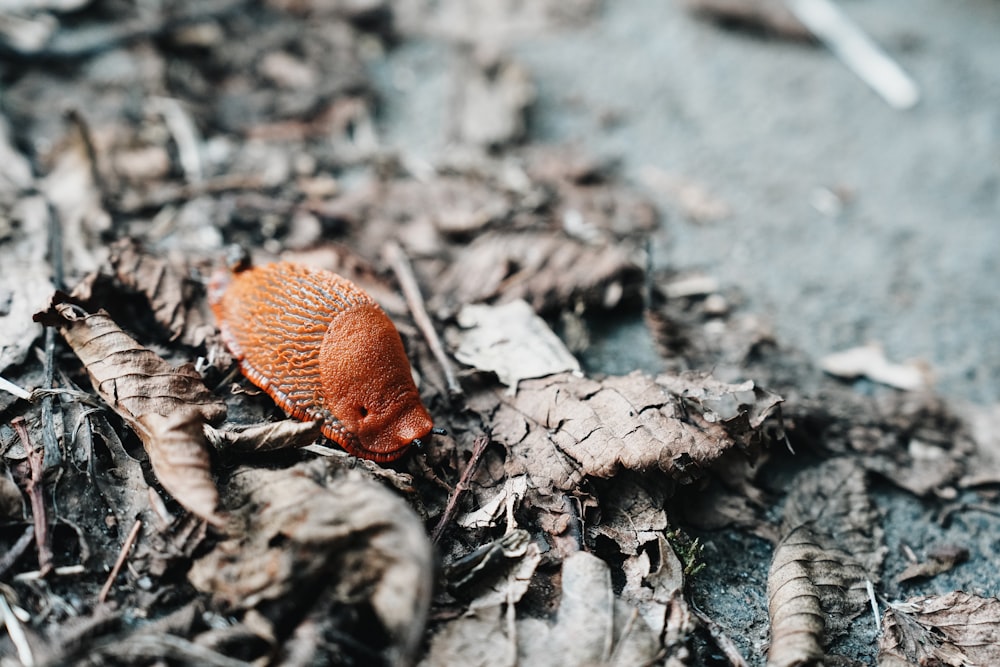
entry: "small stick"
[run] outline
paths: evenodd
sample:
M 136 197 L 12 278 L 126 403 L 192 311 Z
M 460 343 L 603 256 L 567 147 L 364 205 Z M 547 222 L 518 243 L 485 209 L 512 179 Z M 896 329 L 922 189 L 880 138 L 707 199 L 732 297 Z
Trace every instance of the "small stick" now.
M 49 262 L 51 266 L 53 287 L 57 290 L 64 290 L 64 273 L 62 226 L 56 209 L 51 201 L 46 201 L 49 217 L 48 231 L 49 235 Z M 42 429 L 45 469 L 57 467 L 62 463 L 62 454 L 55 430 L 54 407 L 54 395 L 43 395 L 41 401 Z M 46 326 L 44 342 L 45 373 L 44 388 L 52 390 L 55 385 L 55 362 L 56 328 Z M 80 130 L 90 146 L 89 135 L 85 125 L 81 125 Z M 92 153 L 87 153 L 92 159 Z
M 28 526 L 20 538 L 15 543 L 0 559 L 0 578 L 6 573 L 23 553 L 31 542 L 34 536 L 34 526 Z
M 123 544 L 117 559 L 106 581 L 99 594 L 98 599 L 98 603 L 104 603 L 110 591 L 114 581 L 117 577 L 138 535 L 142 525 L 141 519 L 137 519 Z
M 383 251 L 398 280 L 414 320 L 431 349 L 432 353 L 444 372 L 449 394 L 455 396 L 461 395 L 462 391 L 441 342 L 426 310 L 420 289 L 410 263 L 401 247 L 395 241 L 390 241 L 385 244 Z
M 31 392 L 26 390 L 4 378 L 0 376 L 0 390 L 4 391 L 24 400 L 31 400 L 32 396 Z
M 794 15 L 852 71 L 894 108 L 904 110 L 912 107 L 919 101 L 920 91 L 912 78 L 830 0 L 786 0 L 787 5 Z
M 31 504 L 38 557 L 39 570 L 44 577 L 53 567 L 53 554 L 51 548 L 48 531 L 48 524 L 45 506 L 43 481 L 44 469 L 44 452 L 36 451 L 32 445 L 23 417 L 17 416 L 10 423 L 15 429 L 25 448 L 29 465 L 30 475 L 26 488 Z
M 735 644 L 715 621 L 710 618 L 695 605 L 691 604 L 690 609 L 701 622 L 718 647 L 725 655 L 733 667 L 749 667 L 748 663 L 743 657 Z
M 32 667 L 35 663 L 31 648 L 20 622 L 7 601 L 6 597 L 0 592 L 0 615 L 16 650 L 20 663 L 26 667 Z
M 489 435 L 484 434 L 477 437 L 473 447 L 472 456 L 447 502 L 445 510 L 432 533 L 432 542 L 436 544 L 453 517 L 457 507 L 457 503 L 462 493 L 467 490 L 468 484 L 478 465 L 480 459 L 490 441 Z

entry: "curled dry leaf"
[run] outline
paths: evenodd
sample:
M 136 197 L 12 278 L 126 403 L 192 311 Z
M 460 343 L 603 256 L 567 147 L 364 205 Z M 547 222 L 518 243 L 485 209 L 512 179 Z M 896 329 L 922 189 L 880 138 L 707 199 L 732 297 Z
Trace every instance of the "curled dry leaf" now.
M 206 312 L 199 310 L 198 305 L 203 305 L 203 300 L 194 298 L 200 288 L 196 282 L 169 260 L 146 253 L 136 241 L 130 238 L 124 238 L 111 245 L 107 264 L 111 274 L 110 279 L 116 296 L 120 295 L 120 289 L 140 293 L 148 300 L 155 319 L 172 337 L 190 346 L 199 346 L 214 329 Z M 89 302 L 97 289 L 100 281 L 109 279 L 103 273 L 95 272 L 90 274 L 73 289 L 73 297 Z
M 243 468 L 235 473 L 223 492 L 224 505 L 230 509 L 237 536 L 220 544 L 195 563 L 188 577 L 197 589 L 211 594 L 231 612 L 255 610 L 269 619 L 277 632 L 291 633 L 317 601 L 332 596 L 342 605 L 372 609 L 392 642 L 385 650 L 391 664 L 410 664 L 419 645 L 430 601 L 433 566 L 431 546 L 419 518 L 395 493 L 355 472 L 337 477 L 326 485 L 313 480 L 313 475 L 322 476 L 321 462 L 278 471 Z M 354 638 L 363 642 L 365 630 L 377 639 L 379 630 L 358 628 Z M 381 646 L 369 646 L 376 652 Z
M 164 488 L 192 513 L 217 525 L 222 521 L 215 513 L 218 497 L 212 477 L 207 443 L 203 430 L 203 424 L 217 421 L 225 417 L 226 405 L 205 387 L 200 376 L 190 364 L 177 369 L 123 332 L 104 311 L 90 315 L 57 295 L 51 308 L 35 316 L 43 324 L 57 327 L 85 366 L 95 390 L 138 434 L 150 458 L 154 473 Z
M 573 490 L 586 477 L 610 478 L 623 469 L 639 471 L 659 470 L 681 483 L 690 482 L 737 442 L 729 432 L 726 420 L 709 421 L 696 404 L 689 404 L 658 381 L 637 372 L 626 376 L 610 377 L 600 381 L 563 374 L 541 379 L 523 381 L 516 397 L 487 394 L 471 398 L 472 406 L 488 417 L 495 440 L 508 447 L 506 470 L 508 475 L 528 474 L 533 487 L 544 493 Z M 755 410 L 745 405 L 733 418 L 738 427 L 757 419 L 739 414 Z
M 559 610 L 553 623 L 531 618 L 507 622 L 499 605 L 450 622 L 432 639 L 430 649 L 422 665 L 547 665 L 630 665 L 653 664 L 657 658 L 660 643 L 636 610 L 615 595 L 608 565 L 595 556 L 585 552 L 576 552 L 563 561 Z
M 883 631 L 879 644 L 878 664 L 895 667 L 933 665 L 945 665 L 953 667 L 970 667 L 974 665 L 1000 665 L 1000 599 L 983 597 L 959 591 L 937 596 L 920 596 L 890 606 L 883 618 Z
M 246 426 L 238 426 L 222 430 L 206 425 L 204 430 L 209 443 L 217 449 L 229 451 L 270 451 L 282 449 L 305 447 L 316 441 L 321 435 L 321 421 L 303 422 L 289 419 Z
M 790 667 L 818 661 L 825 657 L 824 646 L 829 639 L 845 631 L 850 621 L 868 607 L 866 581 L 875 582 L 884 553 L 882 529 L 878 527 L 878 516 L 868 497 L 864 470 L 852 459 L 834 459 L 804 472 L 796 478 L 787 498 L 783 526 L 784 536 L 775 550 L 768 577 L 768 604 L 771 623 L 771 644 L 768 656 L 768 667 Z
M 494 300 L 505 301 L 524 298 L 536 312 L 545 312 L 579 302 L 605 308 L 615 307 L 630 293 L 637 294 L 642 278 L 642 271 L 629 252 L 620 245 L 591 246 L 561 234 L 543 233 L 488 233 L 477 238 L 441 274 L 437 294 L 448 302 L 436 302 L 434 306 L 453 312 L 463 304 Z
M 538 317 L 525 301 L 518 299 L 508 303 L 496 306 L 473 304 L 464 306 L 458 315 L 458 324 L 463 327 L 455 354 L 456 359 L 481 371 L 495 372 L 502 383 L 510 388 L 511 394 L 515 391 L 520 380 L 539 377 L 567 371 L 580 372 L 580 364 L 542 318 Z

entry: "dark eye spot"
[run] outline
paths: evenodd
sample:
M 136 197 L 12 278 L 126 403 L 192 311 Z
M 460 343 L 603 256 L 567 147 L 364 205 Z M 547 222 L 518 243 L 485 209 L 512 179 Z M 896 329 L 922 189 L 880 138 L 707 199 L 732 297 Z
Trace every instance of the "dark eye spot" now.
M 369 412 L 367 408 L 361 405 L 358 409 L 359 413 L 361 416 L 363 418 L 368 416 Z

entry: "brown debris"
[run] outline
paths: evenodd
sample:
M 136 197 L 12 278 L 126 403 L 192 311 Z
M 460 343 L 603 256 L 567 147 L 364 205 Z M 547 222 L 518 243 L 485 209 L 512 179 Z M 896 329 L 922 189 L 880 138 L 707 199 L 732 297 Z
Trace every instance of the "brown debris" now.
M 84 364 L 94 388 L 111 408 L 127 421 L 143 442 L 159 482 L 188 510 L 211 523 L 220 524 L 221 520 L 215 513 L 218 497 L 211 474 L 207 443 L 202 429 L 204 424 L 218 421 L 225 416 L 226 406 L 205 388 L 200 375 L 189 365 L 177 369 L 127 335 L 103 312 L 89 314 L 57 296 L 50 310 L 37 315 L 36 319 L 49 326 L 56 326 Z
M 641 272 L 629 252 L 617 245 L 591 246 L 559 234 L 519 234 L 487 233 L 477 238 L 456 261 L 448 266 L 440 277 L 436 292 L 442 296 L 432 303 L 447 311 L 453 311 L 463 304 L 497 300 L 503 302 L 519 299 L 527 301 L 536 312 L 544 313 L 579 302 L 599 308 L 608 309 L 620 304 L 628 295 L 637 293 Z
M 868 602 L 866 582 L 876 582 L 885 550 L 876 512 L 868 498 L 864 471 L 851 459 L 834 459 L 800 474 L 789 492 L 782 524 L 784 534 L 774 553 L 768 579 L 768 605 L 771 622 L 771 643 L 768 655 L 768 665 L 789 667 L 818 662 L 825 657 L 824 647 L 831 638 L 843 633 L 852 619 L 864 611 Z
M 879 644 L 878 664 L 893 667 L 904 667 L 930 665 L 945 665 L 953 667 L 1000 664 L 1000 600 L 958 591 L 943 595 L 914 597 L 902 602 L 892 604 L 883 617 L 883 631 Z
M 224 489 L 222 501 L 232 516 L 231 525 L 235 535 L 195 562 L 188 576 L 196 588 L 212 595 L 230 614 L 259 614 L 263 632 L 273 632 L 276 640 L 292 631 L 310 611 L 313 604 L 329 604 L 328 595 L 341 606 L 369 605 L 388 634 L 389 643 L 383 651 L 392 664 L 411 664 L 421 639 L 431 593 L 432 557 L 430 543 L 413 511 L 392 492 L 354 472 L 323 483 L 321 466 L 313 465 L 275 471 L 246 468 L 236 471 Z M 372 627 L 363 631 L 372 637 L 379 635 Z

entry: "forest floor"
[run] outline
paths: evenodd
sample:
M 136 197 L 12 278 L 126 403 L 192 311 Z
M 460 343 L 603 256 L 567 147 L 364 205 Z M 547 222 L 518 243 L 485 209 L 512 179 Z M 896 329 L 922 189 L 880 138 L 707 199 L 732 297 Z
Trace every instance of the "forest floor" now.
M 888 0 L 840 4 L 916 80 L 922 97 L 910 110 L 892 109 L 774 1 L 495 2 L 224 0 L 142 8 L 107 0 L 13 9 L 0 21 L 0 375 L 0 523 L 0 664 L 803 665 L 1000 664 L 1000 347 L 996 285 L 1000 203 L 997 4 Z M 236 243 L 259 265 L 276 258 L 334 271 L 367 290 L 397 325 L 433 423 L 448 430 L 384 465 L 345 455 L 243 378 L 208 306 L 229 276 L 225 257 Z M 302 334 L 291 327 L 275 351 Z M 378 349 L 352 352 L 363 365 Z

